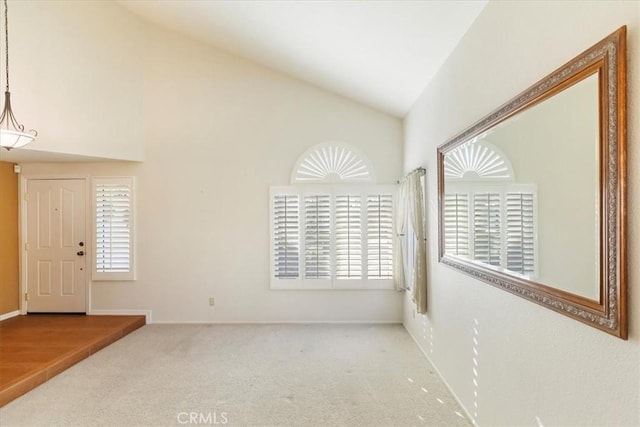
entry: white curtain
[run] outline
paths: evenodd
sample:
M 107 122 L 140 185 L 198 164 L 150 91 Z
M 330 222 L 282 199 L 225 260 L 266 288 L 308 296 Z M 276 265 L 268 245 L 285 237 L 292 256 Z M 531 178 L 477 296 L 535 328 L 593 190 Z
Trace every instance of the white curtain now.
M 396 207 L 395 230 L 396 237 L 395 239 L 396 255 L 394 258 L 394 276 L 395 286 L 397 290 L 403 290 L 407 289 L 406 276 L 405 271 L 406 255 L 405 251 L 406 225 L 408 202 L 407 194 L 408 186 L 407 180 L 403 180 L 399 186 Z
M 427 289 L 426 254 L 426 234 L 424 221 L 425 215 L 424 197 L 421 174 L 416 172 L 408 175 L 405 181 L 406 185 L 406 198 L 408 202 L 408 210 L 412 226 L 415 234 L 416 244 L 412 282 L 412 298 L 416 305 L 417 312 L 422 314 L 427 312 Z

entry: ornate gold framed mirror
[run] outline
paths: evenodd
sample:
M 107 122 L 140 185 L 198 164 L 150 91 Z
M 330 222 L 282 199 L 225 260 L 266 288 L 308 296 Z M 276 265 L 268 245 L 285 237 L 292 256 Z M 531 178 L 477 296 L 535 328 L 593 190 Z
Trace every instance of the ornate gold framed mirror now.
M 462 132 L 438 147 L 439 231 L 439 261 L 483 281 L 624 339 L 627 335 L 625 224 L 626 218 L 626 26 L 618 30 Z

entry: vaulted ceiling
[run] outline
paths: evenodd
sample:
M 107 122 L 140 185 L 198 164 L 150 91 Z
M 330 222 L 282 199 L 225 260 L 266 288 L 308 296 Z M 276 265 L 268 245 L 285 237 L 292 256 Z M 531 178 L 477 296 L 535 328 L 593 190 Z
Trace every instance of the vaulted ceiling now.
M 486 4 L 488 0 L 370 0 L 249 0 L 117 0 L 118 3 L 143 19 L 237 55 L 400 118 L 404 117 L 434 75 L 459 42 Z M 1 152 L 2 160 L 21 162 L 53 161 L 58 162 L 92 161 L 98 159 L 26 149 Z
M 486 0 L 468 1 L 226 1 L 171 0 L 155 1 L 123 0 L 119 3 L 145 19 L 344 96 L 398 117 L 404 116 L 486 4 Z

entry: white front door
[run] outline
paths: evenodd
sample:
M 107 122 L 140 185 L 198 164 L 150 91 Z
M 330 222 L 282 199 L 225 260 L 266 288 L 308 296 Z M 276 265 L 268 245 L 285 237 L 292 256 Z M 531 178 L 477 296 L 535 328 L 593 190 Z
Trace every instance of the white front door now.
M 86 259 L 85 198 L 85 181 L 81 179 L 58 179 L 50 180 L 28 179 L 27 184 L 27 239 L 26 243 L 27 289 L 28 297 L 27 312 L 86 312 L 85 287 Z

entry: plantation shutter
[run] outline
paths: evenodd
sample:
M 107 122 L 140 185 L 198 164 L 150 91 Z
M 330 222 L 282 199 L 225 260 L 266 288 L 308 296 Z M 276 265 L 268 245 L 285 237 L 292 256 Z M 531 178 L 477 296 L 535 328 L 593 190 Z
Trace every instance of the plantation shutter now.
M 300 220 L 299 195 L 277 194 L 273 196 L 273 226 L 274 276 L 278 279 L 294 279 L 299 277 L 300 247 L 300 241 L 299 230 Z
M 532 193 L 506 193 L 506 220 L 507 260 L 507 269 L 525 275 L 533 275 L 535 270 L 534 261 L 534 198 Z
M 501 201 L 500 194 L 496 193 L 478 193 L 474 195 L 474 203 L 473 207 L 474 213 L 474 259 L 495 266 L 501 266 Z
M 271 240 L 270 244 L 271 266 L 270 285 L 271 289 L 390 289 L 394 287 L 393 275 L 395 243 L 394 216 L 395 186 L 378 186 L 367 188 L 338 188 L 330 186 L 316 186 L 303 188 L 291 187 L 270 187 L 271 217 Z
M 469 198 L 468 194 L 462 193 L 455 194 L 445 194 L 444 207 L 444 225 L 445 253 L 454 255 L 469 256 Z
M 313 195 L 304 197 L 305 213 L 304 238 L 305 242 L 305 278 L 318 279 L 327 279 L 331 278 L 331 204 L 329 195 Z
M 133 178 L 94 178 L 94 183 L 95 235 L 93 280 L 131 280 L 135 279 L 133 263 Z
M 336 262 L 336 278 L 341 279 L 358 279 L 362 277 L 362 255 L 363 241 L 362 220 L 361 216 L 362 212 L 362 201 L 360 195 L 337 195 L 335 201 L 335 240 Z
M 393 276 L 393 201 L 392 195 L 368 195 L 367 200 L 367 271 L 368 278 L 385 279 L 391 279 Z

